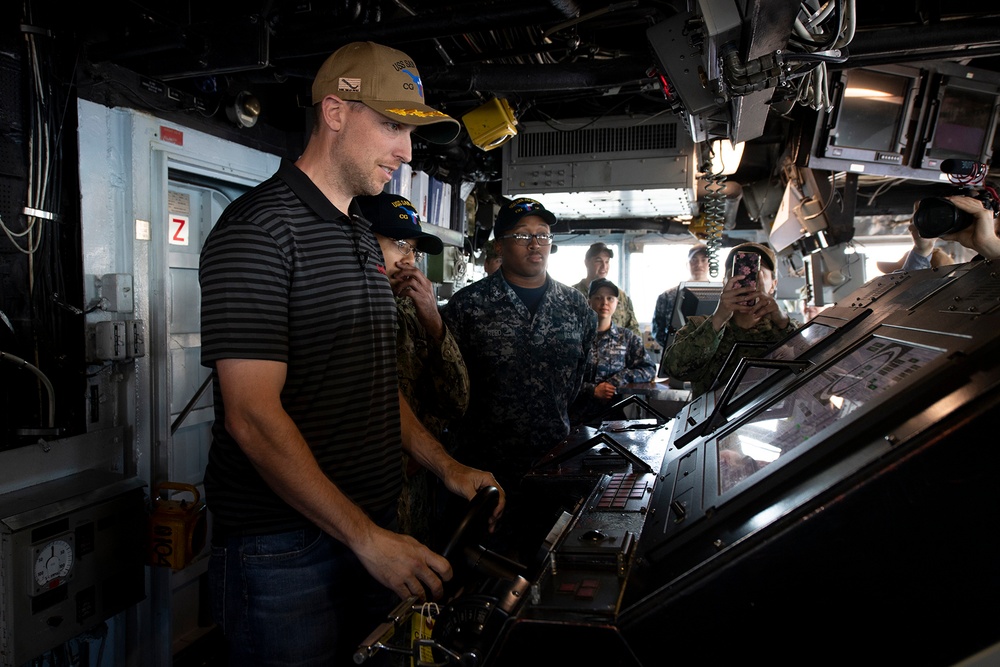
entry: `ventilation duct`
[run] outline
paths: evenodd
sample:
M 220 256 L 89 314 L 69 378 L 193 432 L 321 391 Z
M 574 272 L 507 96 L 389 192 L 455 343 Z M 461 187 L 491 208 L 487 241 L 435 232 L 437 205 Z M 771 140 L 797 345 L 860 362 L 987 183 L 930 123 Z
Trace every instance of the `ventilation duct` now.
M 606 218 L 638 218 L 691 215 L 694 206 L 696 165 L 694 143 L 679 120 L 673 117 L 652 119 L 621 116 L 601 119 L 581 119 L 547 122 L 525 122 L 519 125 L 519 134 L 504 146 L 503 185 L 505 196 L 544 196 L 544 203 L 558 215 L 581 219 Z

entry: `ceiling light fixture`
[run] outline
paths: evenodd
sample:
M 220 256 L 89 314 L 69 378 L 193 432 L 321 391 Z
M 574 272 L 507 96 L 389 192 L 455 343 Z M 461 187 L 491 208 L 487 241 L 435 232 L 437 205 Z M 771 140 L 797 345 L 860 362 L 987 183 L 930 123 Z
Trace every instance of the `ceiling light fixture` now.
M 261 105 L 259 99 L 248 91 L 240 91 L 226 108 L 226 113 L 229 120 L 241 128 L 250 128 L 254 126 L 259 118 L 261 110 Z

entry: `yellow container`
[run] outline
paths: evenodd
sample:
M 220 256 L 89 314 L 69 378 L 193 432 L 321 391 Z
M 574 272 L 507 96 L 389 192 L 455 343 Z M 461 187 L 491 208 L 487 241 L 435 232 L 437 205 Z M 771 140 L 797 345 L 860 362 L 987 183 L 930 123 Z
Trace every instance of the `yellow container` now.
M 495 98 L 462 116 L 462 121 L 466 128 L 473 144 L 486 152 L 502 145 L 517 134 L 516 126 L 517 121 L 509 104 L 505 99 Z
M 195 486 L 182 483 L 163 482 L 156 487 L 148 523 L 148 561 L 150 565 L 168 567 L 176 571 L 184 568 L 201 552 L 205 545 L 207 528 L 206 506 Z M 162 497 L 165 490 L 172 490 L 190 493 L 192 498 L 166 499 Z

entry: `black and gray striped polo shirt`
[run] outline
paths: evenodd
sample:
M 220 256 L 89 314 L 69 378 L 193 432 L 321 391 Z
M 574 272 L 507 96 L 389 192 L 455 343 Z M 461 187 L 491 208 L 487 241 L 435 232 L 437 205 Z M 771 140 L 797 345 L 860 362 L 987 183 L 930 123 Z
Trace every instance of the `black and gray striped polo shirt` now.
M 229 358 L 272 360 L 288 364 L 281 402 L 312 449 L 320 466 L 342 491 L 374 517 L 393 508 L 399 492 L 401 443 L 395 348 L 396 306 L 386 275 L 379 268 L 382 256 L 367 221 L 340 213 L 300 169 L 285 160 L 275 175 L 229 205 L 207 238 L 201 255 L 200 276 L 201 290 L 202 364 L 213 368 L 216 361 Z M 205 480 L 207 500 L 219 534 L 259 534 L 291 530 L 305 525 L 305 519 L 274 494 L 224 427 L 226 410 L 215 382 L 215 421 Z

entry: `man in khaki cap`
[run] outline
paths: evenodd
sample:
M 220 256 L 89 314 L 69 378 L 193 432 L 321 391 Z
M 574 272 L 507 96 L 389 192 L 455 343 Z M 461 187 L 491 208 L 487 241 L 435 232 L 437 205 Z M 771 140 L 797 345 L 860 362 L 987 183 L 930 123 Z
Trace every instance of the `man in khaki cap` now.
M 202 318 L 202 363 L 214 371 L 215 427 L 205 476 L 206 496 L 213 518 L 213 548 L 208 571 L 216 620 L 227 638 L 230 665 L 351 664 L 353 652 L 402 597 L 438 598 L 453 572 L 448 561 L 413 538 L 395 532 L 403 452 L 444 481 L 448 490 L 469 499 L 482 487 L 498 485 L 491 474 L 457 463 L 418 421 L 397 388 L 396 307 L 379 246 L 353 197 L 380 193 L 396 169 L 411 159 L 411 132 L 441 143 L 453 140 L 461 129 L 457 121 L 425 105 L 420 74 L 407 54 L 374 43 L 353 43 L 340 48 L 322 66 L 312 87 L 316 124 L 298 161 L 283 161 L 275 175 L 229 205 L 208 237 L 201 256 Z

